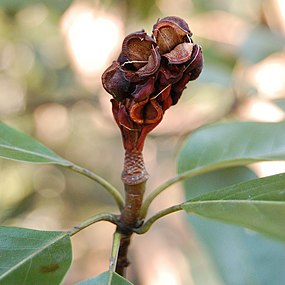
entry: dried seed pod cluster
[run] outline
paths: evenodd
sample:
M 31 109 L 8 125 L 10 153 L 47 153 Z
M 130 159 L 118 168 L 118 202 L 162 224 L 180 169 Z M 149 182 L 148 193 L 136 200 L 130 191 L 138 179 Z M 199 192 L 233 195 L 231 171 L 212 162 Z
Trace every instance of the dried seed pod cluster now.
M 192 34 L 186 22 L 181 18 L 172 16 L 161 19 L 154 25 L 151 38 L 143 31 L 136 32 L 129 35 L 124 39 L 122 46 L 122 50 L 117 60 L 113 62 L 111 66 L 105 70 L 102 76 L 102 82 L 105 90 L 113 96 L 112 103 L 112 109 L 114 117 L 121 130 L 123 139 L 124 147 L 128 152 L 141 152 L 143 147 L 146 136 L 149 132 L 157 126 L 162 119 L 164 112 L 172 105 L 177 103 L 188 82 L 197 78 L 202 71 L 203 63 L 202 51 L 200 46 L 193 43 L 191 38 Z

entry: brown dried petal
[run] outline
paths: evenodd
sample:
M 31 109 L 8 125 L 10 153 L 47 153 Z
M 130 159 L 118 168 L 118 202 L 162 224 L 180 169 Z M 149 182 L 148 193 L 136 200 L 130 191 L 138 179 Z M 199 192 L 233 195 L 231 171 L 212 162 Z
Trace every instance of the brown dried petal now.
M 192 32 L 190 30 L 188 25 L 186 21 L 179 17 L 175 16 L 168 16 L 164 18 L 159 21 L 164 21 L 171 22 L 175 24 L 188 33 L 189 33 L 190 38 L 192 36 Z
M 110 67 L 106 69 L 102 76 L 102 83 L 105 90 L 113 96 L 116 100 L 120 101 L 124 99 L 129 93 L 130 82 L 125 78 L 123 73 L 120 69 L 120 67 L 118 63 L 117 62 L 113 62 L 113 63 Z
M 131 107 L 130 112 L 130 116 L 132 120 L 136 123 L 141 124 L 151 124 L 159 122 L 162 118 L 163 114 L 163 111 L 159 103 L 154 99 L 154 100 L 147 101 L 147 100 L 137 103 L 136 103 Z
M 122 72 L 123 72 L 126 79 L 130 82 L 135 84 L 139 83 L 143 80 L 145 79 L 143 78 L 134 71 L 123 68 L 121 68 Z
M 167 17 L 165 18 L 160 20 L 154 25 L 153 30 L 153 34 L 159 47 L 161 55 L 162 54 L 169 53 L 174 47 L 181 43 L 185 42 L 185 37 L 187 34 L 190 38 L 192 34 L 193 33 L 191 33 L 187 24 L 184 20 L 178 17 Z
M 201 62 L 200 66 L 195 68 L 192 70 L 191 69 L 190 76 L 190 80 L 192 81 L 198 78 L 202 71 L 203 67 L 203 62 Z
M 131 95 L 135 98 L 134 99 L 133 103 L 130 109 L 130 116 L 133 121 L 139 124 L 143 124 L 144 122 L 144 108 L 149 99 L 151 94 L 154 90 L 154 78 L 149 78 L 145 83 L 141 85 L 137 85 L 135 91 Z
M 154 79 L 155 78 L 151 77 L 145 83 L 141 85 L 137 85 L 135 91 L 131 94 L 134 98 L 135 103 L 136 102 L 139 102 L 143 101 L 148 100 L 150 96 L 154 90 Z
M 173 105 L 173 101 L 171 96 L 167 97 L 162 103 L 162 107 L 164 112 L 165 111 L 170 108 L 171 105 Z
M 154 48 L 152 48 L 150 56 L 149 55 L 147 64 L 140 68 L 136 73 L 137 74 L 142 77 L 149 76 L 153 74 L 159 69 L 160 63 L 160 56 L 158 47 Z
M 160 106 L 156 100 L 150 100 L 148 104 L 146 105 L 144 113 L 145 119 L 145 123 L 148 124 L 154 124 L 158 122 L 162 119 L 163 113 L 161 106 Z
M 134 64 L 130 61 L 126 61 L 125 63 L 121 64 L 121 68 L 125 75 L 126 79 L 134 83 L 139 82 L 146 77 L 150 76 L 156 73 L 160 66 L 160 55 L 158 51 L 158 47 L 154 48 L 152 48 L 151 52 L 148 58 L 148 61 L 140 64 L 136 63 L 136 66 L 141 66 L 138 70 L 131 67 L 133 66 L 134 68 Z
M 193 44 L 191 43 L 182 43 L 178 45 L 172 50 L 168 53 L 164 54 L 163 56 L 167 58 L 170 64 L 181 64 L 187 62 L 191 57 L 191 56 L 193 49 Z
M 130 110 L 130 116 L 131 118 L 135 123 L 142 124 L 144 123 L 144 109 L 145 105 L 147 102 L 147 100 L 140 102 L 133 105 Z
M 171 65 L 166 64 L 162 65 L 161 66 L 159 70 L 159 85 L 163 87 L 169 85 L 167 84 L 172 84 L 178 81 L 182 78 L 184 70 L 180 68 L 180 67 L 176 65 Z
M 162 118 L 161 116 L 161 119 L 155 123 L 149 124 L 144 125 L 141 130 L 140 134 L 137 140 L 137 144 L 136 145 L 138 150 L 142 150 L 143 148 L 144 142 L 146 137 L 148 133 L 152 131 L 160 122 Z
M 118 125 L 119 126 L 120 126 L 118 118 L 119 104 L 119 102 L 117 100 L 113 99 L 109 100 L 111 101 L 112 107 L 112 112 L 115 120 Z
M 197 45 L 194 45 L 192 55 L 189 63 L 186 70 L 185 71 L 186 74 L 187 72 L 190 76 L 190 80 L 194 80 L 197 79 L 201 72 L 203 67 L 203 57 L 201 47 Z
M 172 101 L 172 105 L 175 105 L 181 97 L 182 93 L 186 87 L 186 85 L 189 81 L 190 79 L 190 75 L 188 74 L 184 74 L 181 80 L 175 84 L 173 86 L 172 84 L 171 93 Z
M 149 36 L 143 31 L 140 32 L 132 33 L 125 38 L 122 45 L 122 54 L 126 57 L 128 61 L 133 61 L 133 65 L 137 68 L 141 67 L 139 62 L 144 62 L 144 64 L 146 64 L 150 55 L 152 50 L 152 46 L 156 46 L 156 44 L 153 39 Z M 138 63 L 135 62 L 138 61 Z
M 120 126 L 127 129 L 131 129 L 130 130 L 134 128 L 134 124 L 133 124 L 132 120 L 131 120 L 126 108 L 122 103 L 121 105 L 120 103 L 119 108 L 117 115 L 118 121 Z
M 163 111 L 167 110 L 172 104 L 172 99 L 170 95 L 171 87 L 170 83 L 167 87 L 162 90 L 157 98 L 157 100 L 162 107 Z
M 135 91 L 131 94 L 134 98 L 134 100 L 130 108 L 130 116 L 131 118 L 135 123 L 142 124 L 144 123 L 144 108 L 147 103 L 149 100 L 150 96 L 154 89 L 154 78 L 150 78 L 150 79 L 146 81 L 143 85 L 137 85 Z
M 121 52 L 117 60 L 117 62 L 121 65 L 125 63 L 127 60 L 128 62 L 128 60 L 125 55 Z

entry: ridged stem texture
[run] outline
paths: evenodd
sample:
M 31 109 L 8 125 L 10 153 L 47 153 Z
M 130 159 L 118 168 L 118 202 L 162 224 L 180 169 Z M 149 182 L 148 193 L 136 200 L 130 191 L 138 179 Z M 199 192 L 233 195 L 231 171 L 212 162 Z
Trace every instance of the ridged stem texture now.
M 129 264 L 128 257 L 128 249 L 130 244 L 131 238 L 135 228 L 137 228 L 141 225 L 141 221 L 139 221 L 139 217 L 143 200 L 145 189 L 145 185 L 147 180 L 149 176 L 145 168 L 142 153 L 136 151 L 130 152 L 126 151 L 125 155 L 124 168 L 122 174 L 122 180 L 124 184 L 125 192 L 125 205 L 121 213 L 120 219 L 120 223 L 117 230 L 121 235 L 120 246 L 117 263 L 116 272 L 124 277 L 126 273 L 126 268 Z

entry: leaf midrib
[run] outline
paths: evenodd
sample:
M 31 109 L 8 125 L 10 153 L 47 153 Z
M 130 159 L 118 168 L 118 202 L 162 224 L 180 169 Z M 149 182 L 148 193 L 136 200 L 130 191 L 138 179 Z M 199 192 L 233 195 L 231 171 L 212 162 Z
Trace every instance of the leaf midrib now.
M 182 208 L 184 206 L 192 205 L 205 204 L 212 204 L 216 203 L 220 204 L 231 203 L 235 203 L 239 204 L 243 203 L 268 204 L 272 204 L 279 205 L 277 204 L 284 205 L 285 207 L 285 201 L 280 202 L 282 201 L 266 200 L 249 200 L 245 199 L 239 200 L 235 199 L 225 200 L 222 199 L 218 200 L 212 200 L 202 201 L 204 200 L 198 201 L 189 201 L 182 204 Z
M 15 270 L 16 270 L 20 267 L 26 262 L 32 258 L 33 258 L 40 253 L 50 246 L 54 243 L 55 243 L 61 239 L 69 235 L 65 234 L 67 233 L 62 233 L 61 235 L 54 239 L 53 239 L 43 247 L 42 247 L 38 249 L 34 252 L 15 265 L 7 271 L 2 275 L 0 276 L 0 280 L 4 278 L 8 275 Z
M 24 153 L 33 155 L 47 159 L 52 162 L 54 161 L 59 163 L 62 164 L 63 164 L 64 161 L 66 163 L 63 165 L 70 165 L 70 163 L 64 159 L 60 159 L 62 158 L 56 156 L 56 153 L 55 156 L 50 156 L 40 153 L 39 153 L 32 151 L 17 147 L 13 146 L 4 145 L 0 144 L 0 148 L 4 148 L 18 151 Z M 6 158 L 6 156 L 2 155 L 0 156 L 2 156 Z M 17 160 L 16 158 L 15 160 Z

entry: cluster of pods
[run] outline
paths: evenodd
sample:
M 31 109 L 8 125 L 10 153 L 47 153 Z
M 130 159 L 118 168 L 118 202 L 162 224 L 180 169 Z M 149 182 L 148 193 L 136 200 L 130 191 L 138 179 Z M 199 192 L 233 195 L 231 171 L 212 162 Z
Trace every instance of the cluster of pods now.
M 106 91 L 112 95 L 113 99 L 111 99 L 113 115 L 121 131 L 123 139 L 124 147 L 128 152 L 141 152 L 143 148 L 144 142 L 147 134 L 157 126 L 162 120 L 164 112 L 171 106 L 176 104 L 181 96 L 188 82 L 197 78 L 202 71 L 203 63 L 202 51 L 200 46 L 192 42 L 192 34 L 186 22 L 181 18 L 172 16 L 164 18 L 158 21 L 153 27 L 152 36 L 148 36 L 144 30 L 127 35 L 123 42 L 121 52 L 117 60 L 113 62 L 111 66 L 106 69 L 102 76 L 102 83 Z

